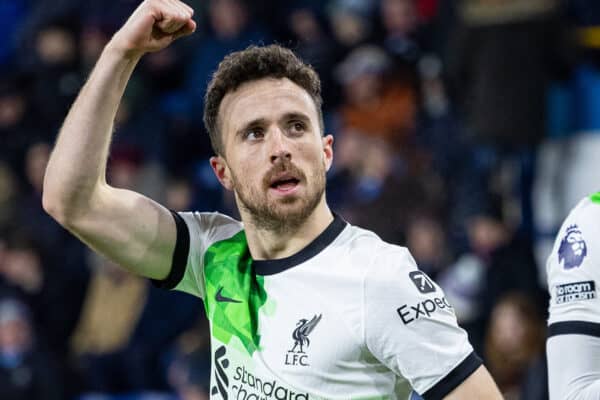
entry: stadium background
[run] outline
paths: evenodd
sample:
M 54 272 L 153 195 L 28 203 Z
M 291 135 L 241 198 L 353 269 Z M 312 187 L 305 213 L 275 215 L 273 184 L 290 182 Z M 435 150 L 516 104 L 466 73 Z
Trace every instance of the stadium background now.
M 409 247 L 421 268 L 441 284 L 477 349 L 508 399 L 545 399 L 544 335 L 546 312 L 545 261 L 561 221 L 581 197 L 600 189 L 597 155 L 600 149 L 600 76 L 597 50 L 600 46 L 600 3 L 594 0 L 357 0 L 297 1 L 189 0 L 200 28 L 196 34 L 142 60 L 132 78 L 117 117 L 108 173 L 112 185 L 139 190 L 175 210 L 217 210 L 236 215 L 232 197 L 222 191 L 209 168 L 210 145 L 202 124 L 202 98 L 211 72 L 226 53 L 254 44 L 280 43 L 289 46 L 315 67 L 322 77 L 327 131 L 335 136 L 335 164 L 329 175 L 328 198 L 333 209 L 349 221 L 377 232 L 386 240 Z M 184 294 L 162 292 L 93 254 L 43 213 L 40 200 L 44 169 L 61 121 L 105 44 L 140 1 L 136 0 L 0 0 L 0 396 L 2 400 L 140 398 L 197 400 L 208 398 L 210 371 L 207 326 L 200 301 Z

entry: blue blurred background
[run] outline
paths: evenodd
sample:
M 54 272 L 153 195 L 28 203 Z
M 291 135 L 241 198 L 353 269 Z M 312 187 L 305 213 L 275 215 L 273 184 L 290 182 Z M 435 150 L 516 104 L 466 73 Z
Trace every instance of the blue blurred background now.
M 385 240 L 409 247 L 420 267 L 442 285 L 459 318 L 507 399 L 546 399 L 544 349 L 546 309 L 545 264 L 556 232 L 567 212 L 584 196 L 600 189 L 600 50 L 600 3 L 594 0 L 312 0 L 302 1 L 186 0 L 196 11 L 197 33 L 162 51 L 145 56 L 133 76 L 118 113 L 108 172 L 111 185 L 137 190 L 176 210 L 215 210 L 237 215 L 233 198 L 221 189 L 206 161 L 212 152 L 202 122 L 203 95 L 210 75 L 224 55 L 252 44 L 278 43 L 291 47 L 320 73 L 324 90 L 326 130 L 335 136 L 335 161 L 329 177 L 327 197 L 333 209 L 349 221 L 377 232 Z M 161 292 L 91 252 L 43 213 L 40 200 L 44 171 L 53 142 L 68 109 L 108 40 L 136 7 L 139 0 L 0 0 L 0 367 L 0 398 L 4 400 L 97 399 L 208 399 L 210 374 L 209 334 L 200 301 L 185 294 Z

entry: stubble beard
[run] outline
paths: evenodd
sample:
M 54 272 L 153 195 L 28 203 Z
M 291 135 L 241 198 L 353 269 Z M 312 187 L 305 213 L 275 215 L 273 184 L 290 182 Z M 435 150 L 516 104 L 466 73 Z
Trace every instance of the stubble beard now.
M 241 183 L 233 173 L 232 175 L 238 208 L 246 212 L 251 219 L 250 223 L 256 228 L 281 234 L 297 230 L 308 218 L 319 204 L 324 195 L 326 183 L 324 166 L 320 166 L 311 176 L 311 180 L 303 179 L 304 182 L 314 182 L 309 187 L 307 183 L 307 192 L 305 196 L 295 196 L 275 201 L 268 199 L 262 187 L 258 189 Z

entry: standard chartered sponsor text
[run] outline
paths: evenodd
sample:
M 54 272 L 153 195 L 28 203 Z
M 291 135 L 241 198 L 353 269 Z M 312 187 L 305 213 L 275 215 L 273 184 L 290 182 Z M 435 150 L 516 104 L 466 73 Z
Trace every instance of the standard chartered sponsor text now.
M 296 392 L 279 384 L 276 379 L 270 380 L 264 380 L 255 376 L 246 370 L 244 366 L 240 366 L 235 369 L 234 382 L 232 389 L 234 390 L 235 400 L 268 400 L 272 399 L 277 400 L 310 400 L 309 394 Z

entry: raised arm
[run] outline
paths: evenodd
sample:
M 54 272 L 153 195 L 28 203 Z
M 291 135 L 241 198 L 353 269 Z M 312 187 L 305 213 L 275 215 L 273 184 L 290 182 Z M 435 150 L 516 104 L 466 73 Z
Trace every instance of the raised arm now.
M 192 33 L 196 26 L 192 19 L 193 9 L 178 0 L 146 0 L 138 7 L 125 24 L 114 36 L 105 48 L 94 69 L 64 121 L 47 168 L 44 182 L 43 205 L 45 210 L 60 223 L 92 248 L 135 273 L 157 279 L 163 278 L 168 275 L 176 239 L 176 228 L 173 218 L 168 210 L 152 200 L 135 192 L 114 188 L 107 184 L 105 177 L 107 160 L 115 115 L 128 81 L 137 63 L 144 54 L 162 49 L 178 38 Z

